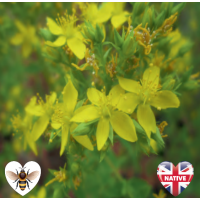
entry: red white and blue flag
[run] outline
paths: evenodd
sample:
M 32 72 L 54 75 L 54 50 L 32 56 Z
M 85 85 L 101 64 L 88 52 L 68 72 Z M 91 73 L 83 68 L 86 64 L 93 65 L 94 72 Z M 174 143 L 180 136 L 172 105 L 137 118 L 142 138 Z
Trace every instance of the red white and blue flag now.
M 172 162 L 165 161 L 161 163 L 160 163 L 157 169 L 157 175 L 161 183 L 165 188 L 167 190 L 174 196 L 176 196 L 178 195 L 188 186 L 192 179 L 194 174 L 194 170 L 192 164 L 186 161 L 181 162 L 175 167 Z

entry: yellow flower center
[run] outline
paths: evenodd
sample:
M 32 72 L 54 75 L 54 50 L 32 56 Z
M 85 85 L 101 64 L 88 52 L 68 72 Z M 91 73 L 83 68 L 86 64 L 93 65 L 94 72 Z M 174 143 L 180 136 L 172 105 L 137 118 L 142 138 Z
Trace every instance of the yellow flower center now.
M 141 99 L 144 104 L 148 101 L 150 101 L 153 96 L 155 96 L 158 89 L 157 80 L 159 78 L 157 74 L 157 76 L 155 76 L 154 80 L 152 80 L 150 79 L 150 75 L 149 73 L 148 79 L 144 79 L 141 81 L 142 85 L 142 86 L 139 93 Z M 151 74 L 151 71 L 150 72 Z
M 107 105 L 103 107 L 102 111 L 102 115 L 104 118 L 108 119 L 112 116 L 111 115 L 110 109 Z
M 53 100 L 51 100 L 49 95 L 46 95 L 46 102 L 43 101 L 45 100 L 41 99 L 43 98 L 38 95 L 40 94 L 37 94 L 39 98 L 38 103 L 38 104 L 42 106 L 43 111 L 41 112 L 43 112 L 49 116 L 51 116 L 52 115 L 54 111 L 53 108 L 53 103 L 55 103 L 51 101 Z
M 68 15 L 66 12 L 63 17 L 62 15 L 61 18 L 58 13 L 58 18 L 56 18 L 56 20 L 58 24 L 62 29 L 63 31 L 63 35 L 67 37 L 65 38 L 69 38 L 73 37 L 76 31 L 75 25 L 76 23 L 75 24 L 76 20 L 76 16 L 74 14 L 72 15 Z
M 22 120 L 19 114 L 17 116 L 13 116 L 13 118 L 11 120 L 12 124 L 14 129 L 17 130 L 21 128 L 22 126 Z
M 70 114 L 66 112 L 61 108 L 59 106 L 56 106 L 55 110 L 54 108 L 54 114 L 52 116 L 52 118 L 51 118 L 54 123 L 63 124 L 61 125 L 68 123 L 69 123 L 70 120 L 72 116 L 70 116 Z

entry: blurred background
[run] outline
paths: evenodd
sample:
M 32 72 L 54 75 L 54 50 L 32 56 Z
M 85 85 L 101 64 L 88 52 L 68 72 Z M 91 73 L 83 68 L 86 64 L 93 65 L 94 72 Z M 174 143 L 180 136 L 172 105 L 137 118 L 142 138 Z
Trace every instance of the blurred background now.
M 166 191 L 157 178 L 156 171 L 158 164 L 164 161 L 171 161 L 176 165 L 181 161 L 188 161 L 194 166 L 194 176 L 192 181 L 188 187 L 179 197 L 200 197 L 199 183 L 200 175 L 200 158 L 199 154 L 200 150 L 200 135 L 199 131 L 200 125 L 200 90 L 187 87 L 188 91 L 182 92 L 180 97 L 181 105 L 178 109 L 170 109 L 165 112 L 160 112 L 156 113 L 156 119 L 161 122 L 167 120 L 168 126 L 164 128 L 165 139 L 165 148 L 157 155 L 153 155 L 148 156 L 137 152 L 134 145 L 121 140 L 114 144 L 113 148 L 109 152 L 109 157 L 112 162 L 104 160 L 99 164 L 99 157 L 92 153 L 88 152 L 90 159 L 85 168 L 88 171 L 77 190 L 73 188 L 63 187 L 56 183 L 48 187 L 43 187 L 53 176 L 49 173 L 48 169 L 59 170 L 59 166 L 63 167 L 67 157 L 59 157 L 59 145 L 48 143 L 48 135 L 41 138 L 37 143 L 38 153 L 37 158 L 28 147 L 25 152 L 19 136 L 17 139 L 13 133 L 11 121 L 12 115 L 23 111 L 32 96 L 38 93 L 43 97 L 51 91 L 61 92 L 65 82 L 63 78 L 64 68 L 58 64 L 51 62 L 43 56 L 44 41 L 40 34 L 40 28 L 46 27 L 46 16 L 56 18 L 57 13 L 63 13 L 66 9 L 70 12 L 74 3 L 57 3 L 0 3 L 0 170 L 0 197 L 20 197 L 8 184 L 5 178 L 4 169 L 7 163 L 11 161 L 17 161 L 23 165 L 27 162 L 32 160 L 38 162 L 42 169 L 42 175 L 38 184 L 26 197 L 124 197 L 122 191 L 124 186 L 116 176 L 116 172 L 126 179 L 130 179 L 132 188 L 130 196 L 137 197 L 155 197 L 159 195 L 165 197 L 174 197 Z M 179 16 L 175 26 L 178 27 L 184 38 L 192 41 L 194 45 L 187 56 L 190 62 L 189 67 L 193 67 L 193 72 L 197 77 L 200 70 L 200 27 L 198 24 L 200 9 L 200 3 L 188 3 Z M 133 5 L 126 3 L 127 11 Z M 15 23 L 15 19 L 21 22 L 17 27 Z M 19 40 L 12 40 L 13 36 Z

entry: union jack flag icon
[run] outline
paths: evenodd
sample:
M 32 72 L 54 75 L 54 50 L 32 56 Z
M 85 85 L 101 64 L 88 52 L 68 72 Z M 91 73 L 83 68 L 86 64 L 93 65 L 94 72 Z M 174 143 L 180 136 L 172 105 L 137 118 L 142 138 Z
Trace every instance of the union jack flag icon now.
M 168 191 L 174 196 L 177 196 L 188 186 L 192 179 L 194 174 L 194 169 L 191 163 L 190 163 L 186 161 L 181 162 L 175 167 L 172 162 L 165 161 L 161 163 L 160 163 L 157 169 L 157 175 L 161 183 L 165 188 Z

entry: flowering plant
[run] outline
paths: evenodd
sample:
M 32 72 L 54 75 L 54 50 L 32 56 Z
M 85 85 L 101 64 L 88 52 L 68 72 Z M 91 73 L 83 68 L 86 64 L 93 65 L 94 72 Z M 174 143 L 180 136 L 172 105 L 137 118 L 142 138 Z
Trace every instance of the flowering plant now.
M 48 188 L 55 184 L 57 187 L 53 196 L 58 198 L 65 188 L 78 190 L 84 180 L 93 181 L 89 177 L 94 165 L 106 165 L 107 171 L 112 171 L 120 184 L 119 196 L 130 197 L 140 197 L 136 190 L 145 191 L 143 196 L 149 196 L 150 186 L 143 179 L 135 178 L 128 180 L 122 177 L 116 167 L 119 163 L 111 150 L 119 143 L 129 152 L 129 159 L 136 160 L 135 152 L 151 156 L 165 150 L 165 140 L 166 136 L 164 129 L 167 125 L 171 126 L 164 117 L 158 120 L 158 113 L 165 114 L 180 107 L 182 100 L 181 94 L 185 91 L 199 87 L 198 74 L 192 74 L 190 54 L 192 43 L 188 40 L 184 40 L 176 23 L 185 4 L 161 3 L 159 7 L 149 3 L 140 2 L 130 3 L 130 9 L 126 8 L 126 3 L 73 3 L 65 12 L 60 8 L 56 18 L 53 12 L 46 16 L 46 25 L 38 30 L 38 37 L 35 26 L 24 24 L 16 19 L 14 23 L 18 30 L 9 40 L 10 44 L 17 46 L 21 45 L 22 56 L 26 59 L 37 51 L 41 66 L 44 70 L 52 91 L 45 94 L 38 89 L 29 101 L 24 110 L 13 116 L 11 120 L 14 131 L 13 135 L 21 139 L 24 149 L 28 147 L 37 155 L 41 153 L 40 147 L 43 135 L 49 142 L 44 143 L 52 148 L 59 148 L 59 158 L 64 156 L 65 165 L 58 170 L 49 170 L 51 175 L 45 186 Z M 153 196 L 167 196 L 160 193 Z M 114 196 L 112 192 L 106 196 Z M 132 193 L 132 186 L 136 188 Z

